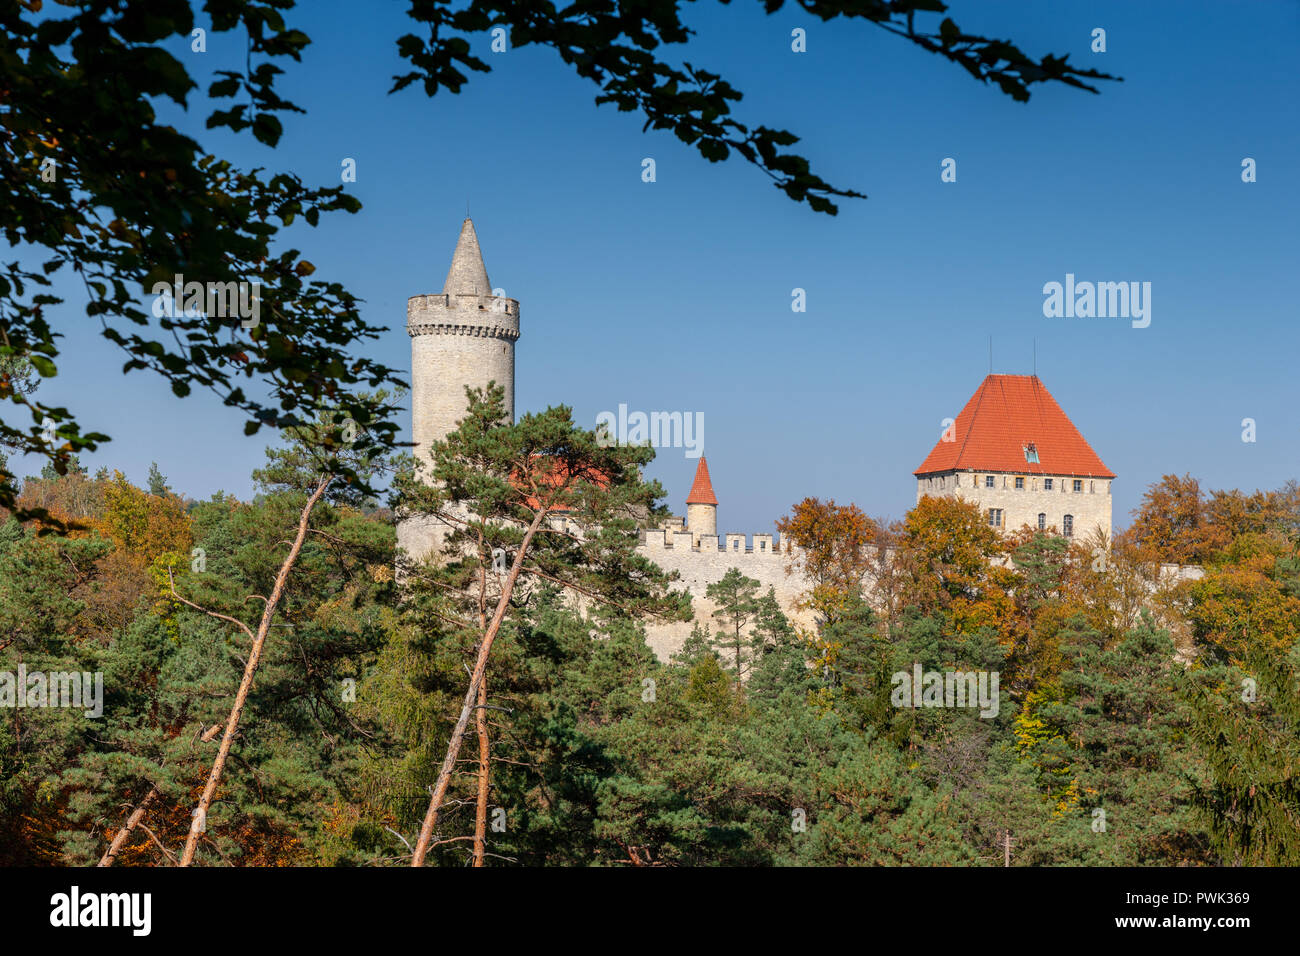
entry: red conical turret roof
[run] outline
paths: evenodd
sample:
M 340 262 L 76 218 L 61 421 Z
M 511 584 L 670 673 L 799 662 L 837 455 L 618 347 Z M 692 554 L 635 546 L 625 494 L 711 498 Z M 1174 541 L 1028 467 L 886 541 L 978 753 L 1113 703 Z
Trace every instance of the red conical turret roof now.
M 718 505 L 718 501 L 712 487 L 706 459 L 702 456 L 699 461 L 691 490 L 686 500 L 687 505 L 696 504 Z

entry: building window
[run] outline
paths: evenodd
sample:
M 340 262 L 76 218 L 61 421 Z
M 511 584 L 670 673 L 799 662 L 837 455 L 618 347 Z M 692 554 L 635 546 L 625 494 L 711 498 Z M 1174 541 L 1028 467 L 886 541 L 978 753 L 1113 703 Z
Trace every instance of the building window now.
M 1064 516 L 1063 523 L 1063 532 L 1066 537 L 1071 537 L 1073 534 L 1073 516 L 1068 514 Z
M 954 475 L 954 487 L 960 487 L 960 475 Z
M 1024 490 L 1024 477 L 1015 477 L 1015 488 L 1018 490 Z
M 1023 446 L 1025 457 L 1027 463 L 1039 463 L 1039 459 L 1037 450 L 1035 444 L 1031 442 Z
M 1089 481 L 1089 493 L 1095 493 L 1095 481 Z
M 1039 530 L 1045 530 L 1046 526 L 1046 517 L 1045 513 L 1039 513 L 1037 517 L 1037 526 Z
M 1083 489 L 1083 484 L 1082 480 L 1075 479 L 1077 480 L 1073 480 L 1073 491 L 1077 493 L 1081 493 Z
M 995 479 L 993 475 L 986 475 L 985 478 L 985 488 L 994 488 L 995 484 Z
M 988 509 L 988 523 L 990 527 L 1001 528 L 1003 525 L 1003 509 Z
M 1053 479 L 1049 478 L 1044 478 L 1044 491 L 1053 491 Z

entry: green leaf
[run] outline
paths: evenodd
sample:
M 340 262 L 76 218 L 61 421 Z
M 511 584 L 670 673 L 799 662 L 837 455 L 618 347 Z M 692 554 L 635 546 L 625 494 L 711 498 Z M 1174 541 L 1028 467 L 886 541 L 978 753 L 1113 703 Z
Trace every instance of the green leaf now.
M 278 118 L 268 113 L 258 113 L 252 124 L 252 132 L 256 139 L 269 146 L 275 146 L 282 135 L 283 128 Z

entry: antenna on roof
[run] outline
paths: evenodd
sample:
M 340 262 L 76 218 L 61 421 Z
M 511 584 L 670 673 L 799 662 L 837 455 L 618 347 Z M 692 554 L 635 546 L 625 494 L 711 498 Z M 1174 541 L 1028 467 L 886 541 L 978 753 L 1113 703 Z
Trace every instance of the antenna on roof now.
M 1036 350 L 1036 337 L 1033 340 L 1033 374 L 1036 379 L 1037 377 Z
M 993 348 L 992 344 L 993 340 L 991 335 L 989 335 L 989 375 L 993 375 Z

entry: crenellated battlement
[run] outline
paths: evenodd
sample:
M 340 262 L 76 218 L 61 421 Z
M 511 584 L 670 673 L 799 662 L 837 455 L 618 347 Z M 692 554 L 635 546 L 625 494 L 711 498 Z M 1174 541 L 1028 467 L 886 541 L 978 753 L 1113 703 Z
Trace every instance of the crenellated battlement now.
M 695 534 L 687 530 L 657 528 L 640 531 L 640 547 L 648 552 L 671 550 L 679 552 L 691 551 L 708 555 L 747 555 L 763 558 L 786 558 L 786 553 L 780 541 L 772 534 L 754 533 L 750 545 L 748 535 L 736 533 L 727 533 L 720 540 L 718 535 L 700 535 L 697 543 Z
M 410 336 L 434 334 L 485 336 L 506 339 L 513 341 L 520 337 L 520 309 L 518 301 L 507 297 L 487 295 L 439 293 L 414 296 L 407 300 L 407 331 Z
M 810 587 L 807 579 L 791 564 L 796 554 L 784 550 L 782 542 L 772 534 L 696 534 L 681 528 L 679 518 L 674 527 L 649 529 L 640 533 L 637 553 L 677 576 L 673 588 L 686 590 L 693 598 L 694 621 L 670 624 L 647 623 L 648 640 L 657 653 L 665 657 L 682 645 L 696 623 L 716 628 L 718 623 L 712 616 L 717 607 L 708 594 L 709 586 L 719 581 L 733 568 L 759 583 L 761 594 L 774 593 L 783 610 L 802 625 L 810 623 L 799 607 L 800 595 Z

